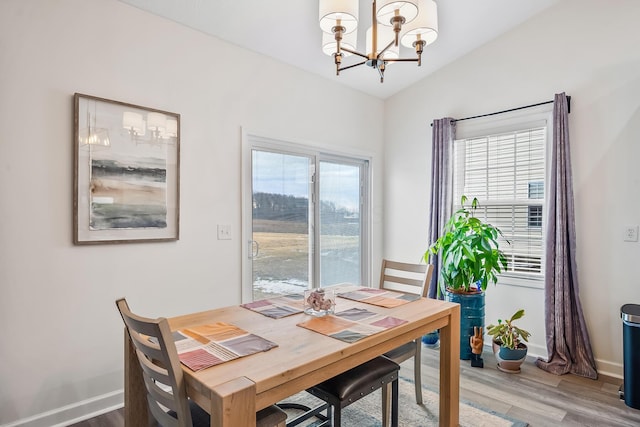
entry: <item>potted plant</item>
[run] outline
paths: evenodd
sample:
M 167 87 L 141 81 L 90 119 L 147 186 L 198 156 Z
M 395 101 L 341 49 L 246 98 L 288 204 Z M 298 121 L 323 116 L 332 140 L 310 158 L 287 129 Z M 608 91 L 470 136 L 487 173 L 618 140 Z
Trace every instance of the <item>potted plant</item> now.
M 514 325 L 514 321 L 522 318 L 525 312 L 524 309 L 520 309 L 510 318 L 504 321 L 499 318 L 496 325 L 492 324 L 488 326 L 488 333 L 492 338 L 493 351 L 498 362 L 498 369 L 504 372 L 512 373 L 516 373 L 520 372 L 520 366 L 526 357 L 527 351 L 527 346 L 523 343 L 528 341 L 530 336 L 529 332 Z
M 468 198 L 464 194 L 461 198 L 461 208 L 454 213 L 445 225 L 442 235 L 429 248 L 424 255 L 426 263 L 430 254 L 441 254 L 442 263 L 438 292 L 444 292 L 445 300 L 460 303 L 461 310 L 460 359 L 470 359 L 472 354 L 469 341 L 474 332 L 474 327 L 484 327 L 484 293 L 489 283 L 497 283 L 499 273 L 506 269 L 507 261 L 503 252 L 499 249 L 498 238 L 502 233 L 497 227 L 483 222 L 473 215 L 479 204 L 477 198 L 472 199 L 470 210 L 465 207 Z

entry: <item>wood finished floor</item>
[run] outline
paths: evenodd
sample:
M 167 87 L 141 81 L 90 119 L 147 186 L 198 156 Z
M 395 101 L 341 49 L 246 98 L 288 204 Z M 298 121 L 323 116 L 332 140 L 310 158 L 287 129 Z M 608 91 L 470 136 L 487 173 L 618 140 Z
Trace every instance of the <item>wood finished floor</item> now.
M 506 374 L 497 370 L 494 356 L 488 351 L 483 354 L 485 368 L 471 368 L 468 361 L 461 361 L 460 391 L 461 399 L 481 407 L 498 412 L 528 423 L 531 427 L 572 426 L 614 427 L 633 426 L 640 426 L 640 411 L 628 407 L 618 398 L 618 390 L 622 380 L 602 376 L 596 381 L 572 375 L 556 376 L 539 369 L 531 361 L 525 362 L 520 374 Z M 423 384 L 437 390 L 438 384 L 439 351 L 431 349 L 424 349 L 422 356 Z M 123 410 L 121 409 L 73 425 L 73 427 L 120 427 L 124 425 Z M 413 375 L 413 364 L 410 360 L 402 364 L 403 375 L 409 377 Z

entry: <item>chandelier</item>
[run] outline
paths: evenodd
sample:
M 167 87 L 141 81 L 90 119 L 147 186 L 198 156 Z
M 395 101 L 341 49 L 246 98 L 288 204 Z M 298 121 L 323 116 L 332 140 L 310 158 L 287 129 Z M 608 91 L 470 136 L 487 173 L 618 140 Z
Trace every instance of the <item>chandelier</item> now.
M 366 54 L 356 51 L 359 0 L 319 0 L 319 20 L 323 35 L 322 45 L 324 53 L 334 57 L 337 76 L 342 71 L 362 65 L 366 65 L 378 71 L 381 84 L 384 80 L 384 73 L 388 64 L 396 62 L 416 62 L 420 66 L 424 47 L 434 42 L 438 34 L 437 5 L 434 0 L 372 0 L 372 26 L 366 31 Z M 414 50 L 416 56 L 411 58 L 400 58 L 399 44 Z M 351 55 L 359 56 L 365 60 L 349 65 L 342 66 L 343 58 Z

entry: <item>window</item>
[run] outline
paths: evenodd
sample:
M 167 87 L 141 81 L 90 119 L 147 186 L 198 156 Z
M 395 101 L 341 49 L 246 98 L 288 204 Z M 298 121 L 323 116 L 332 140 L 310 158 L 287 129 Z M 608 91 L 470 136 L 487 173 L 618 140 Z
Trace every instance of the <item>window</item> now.
M 346 282 L 357 284 L 368 283 L 368 231 L 369 205 L 368 201 L 369 159 L 280 142 L 249 135 L 245 137 L 243 172 L 243 236 L 247 244 L 243 258 L 243 301 L 257 300 L 278 294 L 299 292 L 310 287 L 323 287 Z
M 454 210 L 458 208 L 461 196 L 465 195 L 470 199 L 477 198 L 480 206 L 475 213 L 477 217 L 498 227 L 504 233 L 500 246 L 507 256 L 508 266 L 501 282 L 517 284 L 522 281 L 542 281 L 544 269 L 544 225 L 543 221 L 545 186 L 545 152 L 548 138 L 546 122 L 538 122 L 511 125 L 510 129 L 496 131 L 489 128 L 468 137 L 458 139 L 454 142 L 453 167 L 453 192 Z M 464 130 L 457 135 L 466 136 Z
M 528 208 L 529 211 L 528 216 L 528 223 L 529 227 L 542 227 L 542 205 L 530 205 Z M 544 182 L 539 181 L 529 183 L 529 187 L 528 196 L 529 199 L 543 199 L 544 189 Z

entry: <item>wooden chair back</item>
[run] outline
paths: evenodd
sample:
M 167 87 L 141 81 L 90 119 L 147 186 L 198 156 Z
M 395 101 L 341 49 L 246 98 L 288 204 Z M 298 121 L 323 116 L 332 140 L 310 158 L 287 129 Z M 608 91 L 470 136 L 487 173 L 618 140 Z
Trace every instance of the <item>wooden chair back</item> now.
M 429 264 L 414 264 L 387 260 L 383 258 L 380 277 L 380 288 L 385 289 L 417 294 L 426 297 L 433 272 L 433 265 Z
M 433 273 L 433 264 L 414 264 L 392 261 L 383 259 L 380 278 L 380 289 L 385 289 L 416 294 L 426 298 Z M 419 405 L 423 403 L 421 374 L 421 339 L 418 338 L 386 353 L 385 356 L 396 363 L 401 363 L 413 357 L 414 359 L 414 384 L 416 397 L 416 401 Z M 387 392 L 387 398 L 383 402 L 383 425 L 388 425 L 390 408 L 391 403 Z
M 182 370 L 176 348 L 168 322 L 165 318 L 151 319 L 132 314 L 126 301 L 123 297 L 117 300 L 116 304 L 128 331 L 131 340 L 136 350 L 137 357 L 143 372 L 144 381 L 147 391 L 147 399 L 150 412 L 159 424 L 165 427 L 192 427 L 192 419 Z M 168 414 L 169 410 L 175 412 L 177 419 Z

